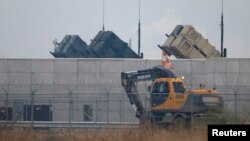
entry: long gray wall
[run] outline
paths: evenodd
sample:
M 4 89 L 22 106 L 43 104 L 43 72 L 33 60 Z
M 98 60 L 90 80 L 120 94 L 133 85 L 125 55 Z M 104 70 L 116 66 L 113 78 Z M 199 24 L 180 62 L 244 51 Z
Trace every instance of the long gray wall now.
M 52 105 L 53 116 L 53 120 L 57 120 L 66 121 L 70 118 L 75 121 L 83 121 L 83 104 L 92 104 L 94 109 L 94 119 L 97 121 L 107 121 L 107 117 L 111 121 L 137 121 L 134 117 L 135 113 L 128 101 L 120 82 L 120 73 L 123 71 L 128 71 L 148 68 L 161 64 L 160 60 L 121 59 L 0 59 L 0 106 L 5 106 L 6 93 L 8 93 L 8 100 L 13 101 L 8 103 L 8 106 L 13 106 L 18 101 L 24 104 L 29 104 L 32 94 L 34 92 L 36 104 L 48 104 Z M 222 93 L 225 98 L 225 102 L 228 107 L 233 107 L 234 103 L 234 95 L 228 95 L 237 93 L 239 99 L 249 99 L 250 85 L 250 59 L 211 59 L 207 60 L 172 60 L 174 67 L 174 71 L 177 75 L 185 77 L 188 88 L 198 88 L 201 83 L 210 88 L 216 87 Z M 239 108 L 245 107 L 249 106 L 249 101 L 244 101 L 239 104 Z M 146 82 L 139 87 L 142 92 L 146 92 Z M 72 108 L 68 103 L 71 98 L 75 100 Z M 69 115 L 70 107 L 75 111 Z M 109 107 L 109 115 L 106 114 Z M 109 102 L 106 101 L 109 96 Z

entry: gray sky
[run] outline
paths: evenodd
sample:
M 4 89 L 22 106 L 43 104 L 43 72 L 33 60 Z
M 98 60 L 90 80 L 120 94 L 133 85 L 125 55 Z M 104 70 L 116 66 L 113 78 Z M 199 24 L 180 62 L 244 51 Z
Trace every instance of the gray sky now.
M 54 58 L 48 53 L 54 49 L 52 42 L 56 37 L 59 43 L 66 34 L 78 34 L 83 40 L 89 44 L 91 40 L 102 27 L 102 0 L 0 0 L 0 58 Z M 166 38 L 164 34 L 172 31 L 177 24 L 188 24 L 192 25 L 219 50 L 220 48 L 220 30 L 221 0 L 141 0 L 142 47 L 144 54 L 145 58 L 161 58 L 161 51 L 157 47 L 158 44 L 163 44 Z M 224 47 L 228 48 L 228 57 L 233 58 L 250 58 L 250 47 L 247 42 L 250 41 L 250 14 L 250 0 L 224 0 L 225 38 Z M 137 35 L 138 13 L 138 0 L 105 0 L 105 26 L 106 30 L 114 31 L 121 39 L 127 42 L 132 38 L 132 48 L 137 53 Z

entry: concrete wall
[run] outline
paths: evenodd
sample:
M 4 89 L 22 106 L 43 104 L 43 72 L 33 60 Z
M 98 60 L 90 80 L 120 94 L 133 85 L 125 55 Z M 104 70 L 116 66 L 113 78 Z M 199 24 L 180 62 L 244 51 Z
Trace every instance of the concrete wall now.
M 0 59 L 0 106 L 5 106 L 6 92 L 8 92 L 8 106 L 13 106 L 16 101 L 23 101 L 24 104 L 30 104 L 31 98 L 31 94 L 35 93 L 35 104 L 41 104 L 52 105 L 53 116 L 53 120 L 57 120 L 66 121 L 70 119 L 77 121 L 83 121 L 83 105 L 88 104 L 92 105 L 94 110 L 94 120 L 99 121 L 124 121 L 137 121 L 134 117 L 135 113 L 128 101 L 120 82 L 120 72 L 149 68 L 161 64 L 160 60 L 119 59 L 118 59 Z M 227 95 L 237 93 L 237 99 L 249 99 L 250 81 L 250 59 L 211 59 L 207 60 L 172 60 L 174 67 L 174 72 L 180 76 L 184 76 L 189 88 L 198 88 L 201 83 L 211 88 L 216 87 L 224 96 L 227 107 L 233 107 L 234 103 L 234 95 Z M 248 105 L 249 101 L 240 101 L 238 108 L 240 109 Z M 146 92 L 146 82 L 140 86 L 140 92 Z M 74 100 L 71 108 L 69 103 L 70 98 Z M 107 116 L 107 109 L 109 109 L 109 113 Z M 74 110 L 70 114 L 70 109 Z M 109 96 L 109 102 L 106 101 Z

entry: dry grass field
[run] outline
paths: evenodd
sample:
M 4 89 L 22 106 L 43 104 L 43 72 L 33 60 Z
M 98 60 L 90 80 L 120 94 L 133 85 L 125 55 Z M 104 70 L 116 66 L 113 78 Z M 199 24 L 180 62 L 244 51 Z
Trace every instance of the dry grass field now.
M 29 129 L 0 129 L 0 141 L 207 141 L 207 130 L 195 130 L 187 129 L 175 130 L 171 130 L 156 128 L 141 128 L 139 129 L 105 129 L 89 130 L 85 129 L 83 130 L 72 130 L 54 131 L 44 130 L 40 131 Z

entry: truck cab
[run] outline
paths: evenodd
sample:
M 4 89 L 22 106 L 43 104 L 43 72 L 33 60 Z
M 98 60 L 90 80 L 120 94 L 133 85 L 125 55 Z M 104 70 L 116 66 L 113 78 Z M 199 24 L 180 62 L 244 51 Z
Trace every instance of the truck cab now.
M 182 79 L 180 78 L 160 78 L 158 79 L 157 79 L 153 82 L 151 87 L 152 89 L 150 94 L 151 100 L 151 108 L 156 110 L 159 109 L 177 109 L 182 105 L 183 105 L 187 97 L 187 93 L 186 92 L 184 83 Z
M 187 110 L 187 108 L 191 106 L 189 102 L 190 102 L 194 103 L 194 102 L 199 103 L 200 108 L 202 104 L 208 109 L 209 108 L 211 109 L 212 106 L 218 106 L 219 102 L 222 108 L 222 99 L 219 95 L 218 91 L 212 89 L 208 89 L 202 88 L 191 90 L 186 90 L 184 80 L 181 78 L 177 77 L 175 78 L 161 78 L 154 80 L 151 87 L 152 89 L 150 93 L 151 106 L 151 110 L 159 110 L 167 112 L 167 111 L 171 111 L 176 110 L 183 111 Z M 192 102 L 192 100 L 196 100 L 194 101 Z

